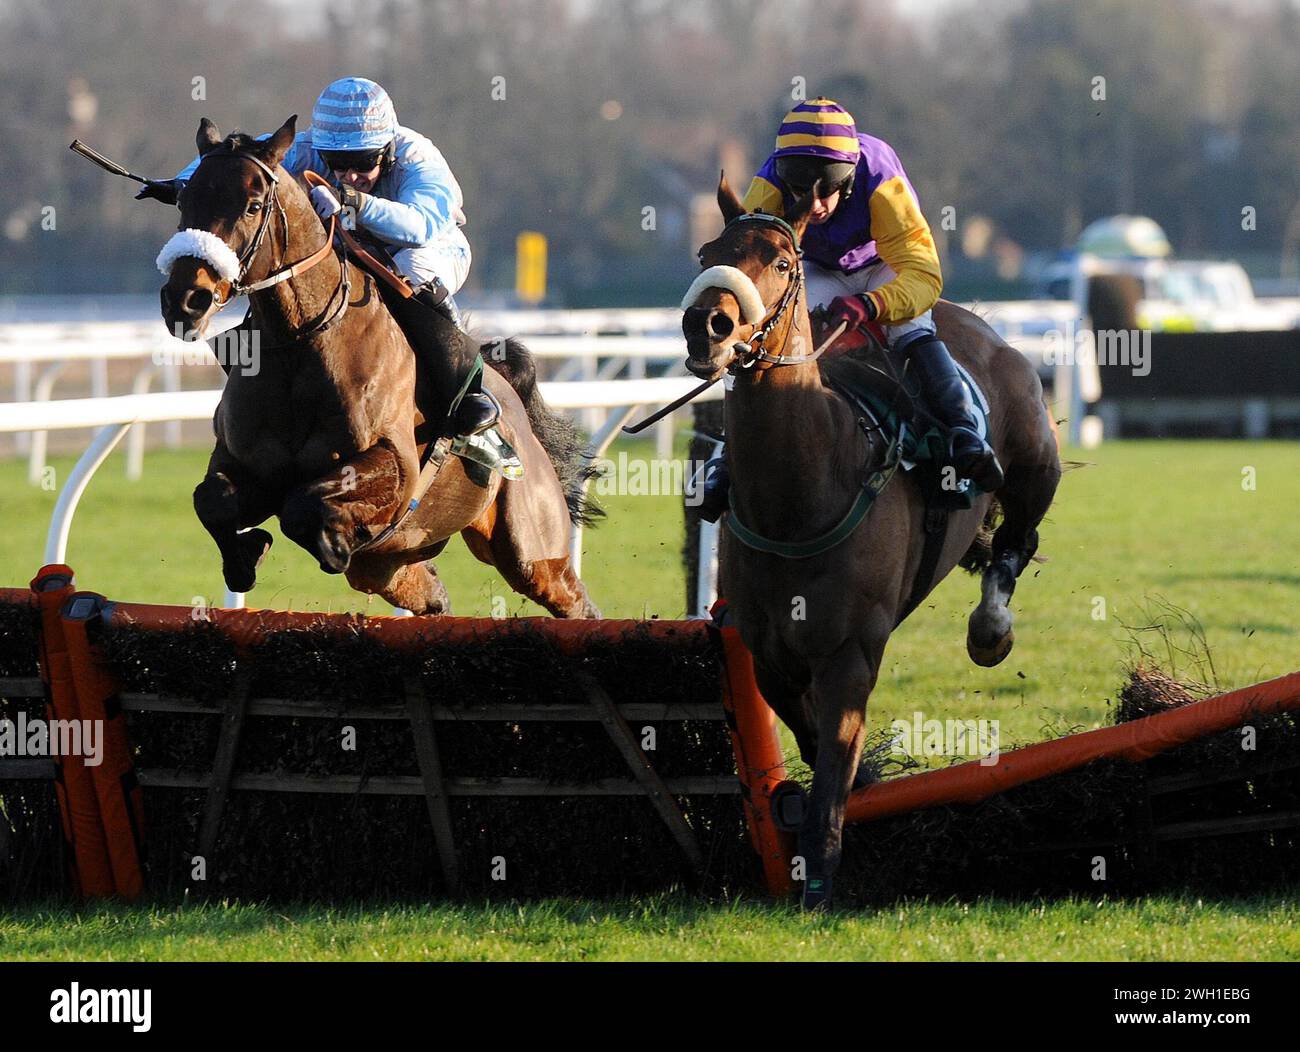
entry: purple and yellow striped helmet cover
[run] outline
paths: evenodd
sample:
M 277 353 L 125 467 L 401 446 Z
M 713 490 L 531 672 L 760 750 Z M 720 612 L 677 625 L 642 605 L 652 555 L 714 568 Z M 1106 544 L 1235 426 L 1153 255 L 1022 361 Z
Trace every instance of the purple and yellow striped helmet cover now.
M 828 161 L 856 163 L 859 157 L 859 145 L 854 119 L 842 106 L 830 99 L 820 96 L 816 99 L 798 104 L 784 118 L 776 139 L 775 157 L 798 155 L 823 157 Z

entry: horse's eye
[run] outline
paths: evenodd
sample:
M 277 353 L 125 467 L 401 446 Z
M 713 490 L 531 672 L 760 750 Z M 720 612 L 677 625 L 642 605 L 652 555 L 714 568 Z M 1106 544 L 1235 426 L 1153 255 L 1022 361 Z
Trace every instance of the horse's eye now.
M 262 210 L 262 203 L 259 201 L 253 201 L 248 205 L 247 214 L 252 215 L 256 214 Z
M 787 273 L 790 269 L 790 265 L 788 260 L 781 258 L 775 264 L 777 270 L 782 273 Z

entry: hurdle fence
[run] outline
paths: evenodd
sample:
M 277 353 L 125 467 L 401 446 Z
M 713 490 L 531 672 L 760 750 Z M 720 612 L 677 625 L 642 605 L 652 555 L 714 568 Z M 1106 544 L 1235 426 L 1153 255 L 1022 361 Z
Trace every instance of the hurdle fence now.
M 175 889 L 195 859 L 218 863 L 234 800 L 254 794 L 422 799 L 426 839 L 436 847 L 438 890 L 453 894 L 464 885 L 464 806 L 477 800 L 639 800 L 641 824 L 658 828 L 676 852 L 682 880 L 703 880 L 719 847 L 714 804 L 727 800 L 743 821 L 763 887 L 781 898 L 796 884 L 795 836 L 807 802 L 803 786 L 788 778 L 775 717 L 756 687 L 750 655 L 734 628 L 697 621 L 561 621 L 545 619 L 391 618 L 232 609 L 205 610 L 116 602 L 79 589 L 67 565 L 42 567 L 29 589 L 0 589 L 0 612 L 10 625 L 15 611 L 32 619 L 39 644 L 25 673 L 0 676 L 0 698 L 43 701 L 49 719 L 98 721 L 104 728 L 104 763 L 92 768 L 73 755 L 50 759 L 0 757 L 0 781 L 54 782 L 74 890 L 86 897 L 139 897 L 161 882 Z M 991 765 L 975 761 L 880 782 L 850 794 L 845 824 L 856 825 L 940 807 L 965 806 L 1104 760 L 1139 764 L 1172 749 L 1273 715 L 1300 711 L 1300 671 L 1129 722 L 1004 752 Z M 295 736 L 311 736 L 302 726 L 331 721 L 398 726 L 416 761 L 413 774 L 245 768 L 241 759 L 274 717 L 293 721 Z M 504 727 L 515 737 L 530 725 L 593 727 L 612 750 L 614 767 L 585 778 L 560 769 L 526 774 L 453 772 L 461 750 L 444 738 L 480 724 Z M 388 688 L 323 697 L 284 690 L 295 674 L 289 644 L 340 665 L 389 669 Z M 662 771 L 634 728 L 689 723 L 697 745 L 729 738 L 726 765 Z M 159 716 L 215 720 L 218 731 L 185 760 L 138 759 L 135 721 Z M 1155 826 L 1144 833 L 1151 842 L 1300 828 L 1300 809 L 1273 809 L 1258 813 Z M 467 698 L 438 677 L 486 644 L 538 663 L 524 686 L 493 677 Z M 146 690 L 131 688 L 125 666 L 157 664 L 168 646 L 189 676 L 200 666 L 229 673 L 203 693 L 172 690 L 165 679 Z M 182 830 L 187 850 L 149 858 L 150 812 L 182 793 L 198 794 Z M 1231 767 L 1151 779 L 1146 789 L 1152 796 L 1259 775 L 1263 770 Z M 627 673 L 637 660 L 660 672 L 654 683 Z M 1300 767 L 1300 756 L 1270 759 L 1267 771 Z M 278 675 L 279 690 L 267 693 L 265 677 Z

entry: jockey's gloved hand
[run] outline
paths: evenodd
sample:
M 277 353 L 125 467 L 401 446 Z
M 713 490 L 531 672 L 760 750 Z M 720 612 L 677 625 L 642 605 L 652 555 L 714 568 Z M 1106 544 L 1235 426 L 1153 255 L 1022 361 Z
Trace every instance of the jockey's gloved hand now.
M 314 209 L 323 220 L 327 220 L 342 211 L 342 206 L 334 191 L 329 186 L 314 186 L 310 192 L 310 199 Z
M 151 180 L 146 183 L 135 196 L 135 200 L 154 199 L 173 206 L 177 206 L 179 190 L 182 184 L 180 180 Z
M 847 321 L 852 328 L 864 325 L 868 322 L 876 319 L 876 309 L 874 300 L 865 293 L 851 296 L 838 296 L 830 302 L 829 308 L 832 324 L 837 324 L 841 321 Z

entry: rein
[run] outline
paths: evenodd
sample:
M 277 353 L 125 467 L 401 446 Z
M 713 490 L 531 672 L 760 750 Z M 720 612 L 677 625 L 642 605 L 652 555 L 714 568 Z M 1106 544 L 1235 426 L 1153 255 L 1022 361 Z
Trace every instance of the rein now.
M 734 484 L 728 496 L 727 528 L 738 540 L 749 548 L 786 559 L 804 559 L 817 556 L 829 551 L 848 539 L 865 518 L 875 500 L 893 478 L 901 462 L 901 436 L 895 436 L 885 453 L 882 463 L 865 481 L 845 515 L 829 530 L 816 537 L 803 541 L 778 541 L 763 536 L 744 524 L 737 514 L 734 499 Z M 761 221 L 780 230 L 791 240 L 797 259 L 796 271 L 783 296 L 747 343 L 748 353 L 740 350 L 727 370 L 752 369 L 759 361 L 773 367 L 807 364 L 818 359 L 846 330 L 848 322 L 841 322 L 812 353 L 799 355 L 771 354 L 763 349 L 766 341 L 803 286 L 802 252 L 795 230 L 780 217 L 755 212 L 736 217 L 727 226 L 744 221 Z M 787 342 L 794 322 L 793 316 L 784 333 Z
M 235 151 L 230 156 L 245 159 L 255 164 L 270 181 L 271 187 L 259 226 L 252 240 L 239 259 L 240 271 L 236 280 L 230 283 L 230 294 L 219 304 L 218 309 L 229 303 L 231 299 L 268 288 L 288 280 L 314 267 L 332 253 L 337 217 L 331 217 L 326 239 L 319 249 L 294 263 L 280 268 L 261 280 L 243 285 L 243 278 L 259 251 L 269 228 L 273 208 L 279 215 L 283 231 L 284 245 L 287 250 L 289 233 L 287 215 L 278 195 L 279 179 L 273 169 L 258 158 L 248 153 Z M 346 270 L 341 278 L 341 285 L 347 285 Z M 342 300 L 346 304 L 346 294 Z

